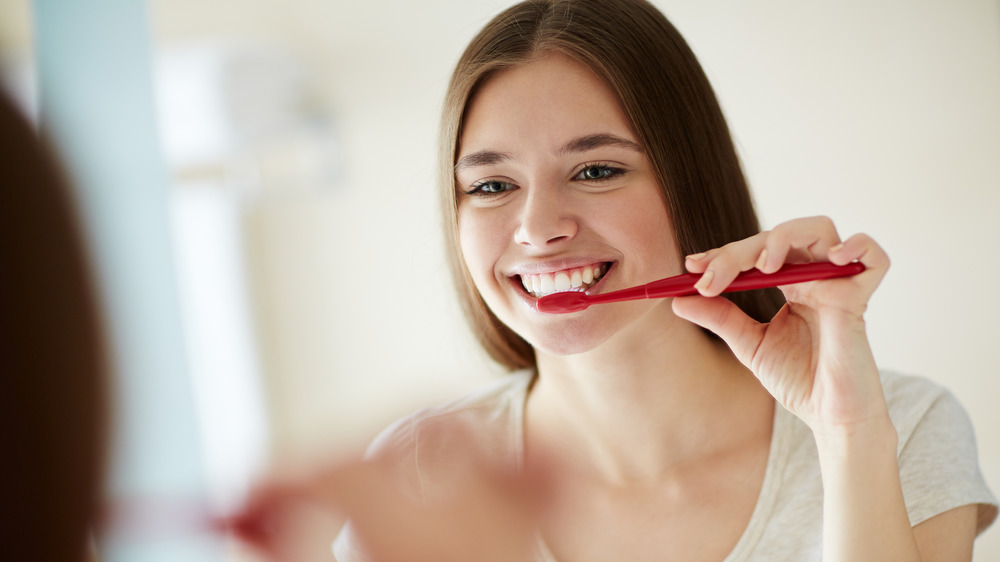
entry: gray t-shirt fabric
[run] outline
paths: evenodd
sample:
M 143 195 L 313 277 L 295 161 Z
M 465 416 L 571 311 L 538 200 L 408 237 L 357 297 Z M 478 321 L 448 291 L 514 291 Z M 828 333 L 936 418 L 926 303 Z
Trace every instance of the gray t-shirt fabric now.
M 393 424 L 373 442 L 368 455 L 390 458 L 401 485 L 417 502 L 445 491 L 451 479 L 477 455 L 485 455 L 500 466 L 515 470 L 523 463 L 524 405 L 535 373 L 521 370 L 460 399 L 438 407 L 423 410 Z M 899 437 L 898 456 L 904 498 L 912 526 L 939 514 L 964 505 L 978 505 L 978 534 L 997 518 L 997 502 L 980 472 L 973 428 L 966 412 L 950 392 L 926 379 L 884 372 L 881 377 L 891 417 Z M 764 481 L 752 517 L 736 545 L 723 562 L 820 561 L 822 549 L 822 483 L 816 446 L 811 431 L 803 422 L 782 408 L 777 406 Z M 338 562 L 368 562 L 348 522 L 332 546 Z M 556 562 L 541 537 L 537 538 L 531 562 Z M 469 452 L 466 439 L 456 433 L 456 427 L 463 427 L 476 436 L 478 451 Z

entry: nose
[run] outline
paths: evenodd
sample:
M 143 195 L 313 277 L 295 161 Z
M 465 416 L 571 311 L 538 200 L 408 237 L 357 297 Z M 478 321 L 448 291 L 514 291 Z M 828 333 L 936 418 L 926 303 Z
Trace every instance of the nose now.
M 554 244 L 572 239 L 578 233 L 579 225 L 566 198 L 562 196 L 557 186 L 547 186 L 541 188 L 529 189 L 521 210 L 520 223 L 515 233 L 515 242 L 522 245 L 538 248 L 547 248 Z

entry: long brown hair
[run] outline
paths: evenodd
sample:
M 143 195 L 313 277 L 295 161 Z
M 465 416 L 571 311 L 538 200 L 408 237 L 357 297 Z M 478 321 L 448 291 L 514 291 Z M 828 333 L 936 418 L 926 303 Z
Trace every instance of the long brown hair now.
M 456 191 L 454 169 L 466 106 L 478 87 L 496 72 L 531 61 L 548 52 L 559 51 L 583 63 L 613 89 L 652 166 L 662 190 L 681 256 L 699 252 L 756 234 L 760 230 L 750 193 L 727 125 L 709 81 L 686 42 L 663 14 L 645 0 L 526 0 L 499 14 L 473 39 L 458 62 L 445 97 L 439 153 L 443 214 L 449 264 L 464 309 L 476 336 L 492 359 L 512 370 L 536 365 L 532 346 L 497 319 L 475 288 L 459 249 Z M 768 321 L 785 301 L 780 292 L 775 289 L 726 295 L 757 321 Z
M 90 558 L 88 544 L 95 524 L 104 472 L 108 405 L 107 362 L 96 294 L 70 194 L 56 161 L 12 103 L 0 91 L 0 160 L 4 163 L 0 192 L 0 453 L 0 537 L 5 559 L 79 562 Z

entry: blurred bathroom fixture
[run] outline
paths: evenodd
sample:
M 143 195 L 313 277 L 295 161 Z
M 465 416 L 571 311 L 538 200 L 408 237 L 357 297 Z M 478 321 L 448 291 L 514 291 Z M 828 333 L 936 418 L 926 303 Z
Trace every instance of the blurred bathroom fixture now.
M 32 122 L 38 124 L 37 80 L 36 71 L 33 59 L 30 55 L 23 55 L 6 52 L 0 52 L 0 85 L 17 106 Z
M 333 120 L 316 75 L 300 57 L 275 45 L 244 41 L 203 41 L 160 47 L 155 66 L 155 83 L 161 140 L 167 162 L 179 180 L 222 174 L 229 182 L 256 188 L 314 188 L 333 184 L 338 167 L 338 150 Z
M 269 428 L 259 349 L 259 332 L 254 311 L 246 245 L 246 215 L 258 206 L 285 196 L 330 186 L 336 177 L 337 145 L 330 115 L 314 74 L 300 58 L 274 45 L 234 41 L 207 41 L 161 47 L 154 61 L 154 84 L 161 150 L 172 177 L 170 208 L 174 253 L 184 326 L 185 344 L 201 431 L 211 505 L 219 512 L 231 511 L 241 502 L 257 472 L 267 463 Z

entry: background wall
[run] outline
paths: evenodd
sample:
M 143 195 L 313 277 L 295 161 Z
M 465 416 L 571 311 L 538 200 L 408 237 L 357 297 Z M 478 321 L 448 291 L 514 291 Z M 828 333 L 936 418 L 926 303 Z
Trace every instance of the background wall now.
M 993 361 L 1000 309 L 994 287 L 1000 271 L 995 244 L 1000 241 L 1000 71 L 1000 3 L 992 0 L 890 0 L 807 3 L 793 1 L 661 0 L 655 2 L 684 34 L 709 73 L 734 131 L 765 227 L 802 215 L 825 214 L 834 218 L 843 235 L 867 231 L 885 247 L 895 263 L 867 314 L 871 340 L 882 367 L 929 376 L 952 389 L 969 411 L 978 432 L 982 467 L 995 491 L 1000 491 L 1000 381 Z M 266 381 L 275 456 L 337 454 L 362 445 L 391 420 L 422 405 L 443 400 L 498 374 L 466 335 L 446 276 L 435 207 L 434 148 L 440 102 L 451 68 L 469 38 L 507 2 L 476 0 L 352 2 L 328 0 L 151 0 L 152 22 L 162 49 L 222 38 L 280 47 L 301 61 L 315 80 L 317 106 L 328 112 L 339 149 L 334 173 L 302 180 L 261 167 L 257 189 L 244 199 L 246 247 L 261 363 Z M 22 51 L 29 40 L 21 1 L 0 0 L 0 35 L 7 53 Z M 1000 560 L 1000 525 L 979 539 L 976 560 Z

